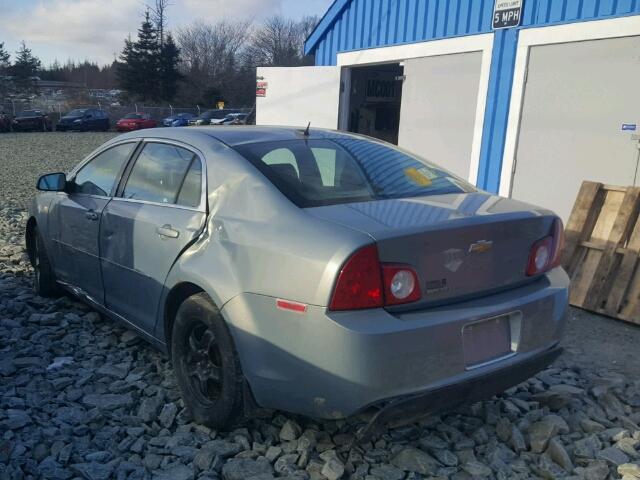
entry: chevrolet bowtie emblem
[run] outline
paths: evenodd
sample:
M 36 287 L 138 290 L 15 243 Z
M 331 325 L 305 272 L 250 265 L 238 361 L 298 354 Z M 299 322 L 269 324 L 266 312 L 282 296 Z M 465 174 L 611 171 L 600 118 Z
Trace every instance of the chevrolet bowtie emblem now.
M 482 253 L 491 250 L 493 243 L 492 241 L 483 240 L 470 244 L 469 248 L 468 253 Z

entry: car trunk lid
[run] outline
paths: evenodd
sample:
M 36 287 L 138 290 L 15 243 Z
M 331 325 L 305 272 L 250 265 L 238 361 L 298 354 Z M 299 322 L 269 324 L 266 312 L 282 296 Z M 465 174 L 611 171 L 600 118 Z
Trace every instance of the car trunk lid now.
M 368 233 L 377 244 L 380 260 L 384 262 L 410 264 L 418 273 L 422 295 L 420 300 L 402 308 L 414 308 L 429 304 L 451 302 L 512 287 L 530 280 L 525 271 L 532 244 L 552 231 L 554 214 L 523 203 L 481 192 L 383 200 L 326 206 L 306 209 L 312 215 Z

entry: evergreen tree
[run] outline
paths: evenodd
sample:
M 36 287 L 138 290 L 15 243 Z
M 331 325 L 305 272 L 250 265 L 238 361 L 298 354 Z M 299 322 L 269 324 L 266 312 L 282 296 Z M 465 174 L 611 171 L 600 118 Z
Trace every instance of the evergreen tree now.
M 178 70 L 180 50 L 175 43 L 171 34 L 167 34 L 165 38 L 164 42 L 160 50 L 159 66 L 160 98 L 165 101 L 172 101 L 176 94 L 178 89 L 178 82 L 182 76 Z
M 137 93 L 138 89 L 140 69 L 137 52 L 135 48 L 134 43 L 129 36 L 129 38 L 125 39 L 125 45 L 120 55 L 116 65 L 116 69 L 119 86 L 123 89 L 133 94 Z
M 25 93 L 35 92 L 37 90 L 33 79 L 38 73 L 42 64 L 39 59 L 33 55 L 30 49 L 26 47 L 26 43 L 22 42 L 20 47 L 16 54 L 15 60 L 11 70 L 13 77 L 13 83 L 18 92 Z
M 159 87 L 158 76 L 160 51 L 157 36 L 157 32 L 150 18 L 148 10 L 145 14 L 145 18 L 138 32 L 138 38 L 134 45 L 134 49 L 136 53 L 139 67 L 139 75 L 137 92 L 143 100 L 155 100 L 159 98 Z
M 9 68 L 10 64 L 9 59 L 10 61 L 10 56 L 8 52 L 5 50 L 4 43 L 0 41 L 0 76 L 5 75 L 8 68 Z
M 132 95 L 143 100 L 158 100 L 160 91 L 158 79 L 160 52 L 156 30 L 151 20 L 148 10 L 138 32 L 137 40 L 133 42 L 129 39 L 125 41 L 125 46 L 120 55 L 120 60 L 118 66 L 118 75 L 120 86 Z
M 4 77 L 8 76 L 10 65 L 10 57 L 9 53 L 5 50 L 3 42 L 0 42 L 0 107 L 3 100 L 8 91 L 8 80 Z

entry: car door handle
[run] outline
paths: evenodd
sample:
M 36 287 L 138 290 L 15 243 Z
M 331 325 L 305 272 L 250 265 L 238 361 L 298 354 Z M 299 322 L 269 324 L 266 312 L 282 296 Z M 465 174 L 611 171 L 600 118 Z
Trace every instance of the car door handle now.
M 169 224 L 165 224 L 165 225 L 156 228 L 156 233 L 162 237 L 171 238 L 178 238 L 179 234 L 179 231 L 172 228 L 173 227 Z
M 90 210 L 85 213 L 85 216 L 88 220 L 95 221 L 99 218 L 99 214 L 92 210 Z

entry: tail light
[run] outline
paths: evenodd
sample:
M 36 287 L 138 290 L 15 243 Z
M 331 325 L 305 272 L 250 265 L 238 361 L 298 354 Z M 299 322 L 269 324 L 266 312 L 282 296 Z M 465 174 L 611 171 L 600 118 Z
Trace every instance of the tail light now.
M 330 305 L 330 310 L 350 310 L 383 307 L 382 277 L 376 245 L 370 245 L 355 252 L 347 261 L 340 272 L 335 286 Z
M 564 244 L 564 231 L 561 219 L 555 219 L 552 234 L 537 241 L 532 245 L 527 266 L 526 273 L 529 276 L 538 275 L 560 265 L 562 249 Z
M 420 289 L 417 275 L 414 269 L 406 265 L 390 264 L 380 264 L 376 245 L 370 245 L 355 252 L 347 261 L 339 273 L 329 306 L 330 310 L 350 310 L 375 308 L 412 302 L 420 299 Z

